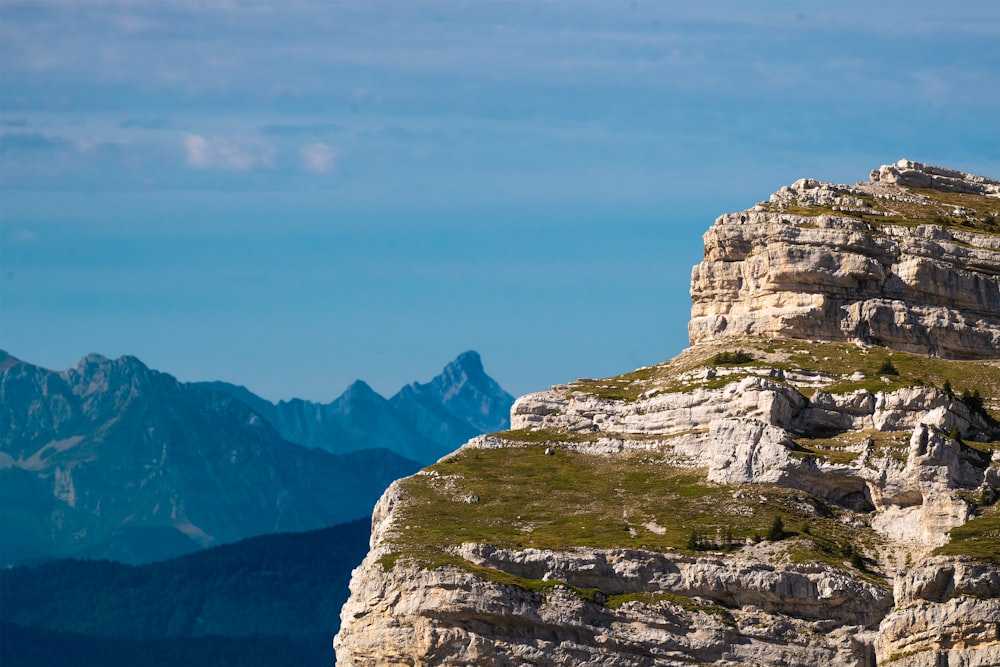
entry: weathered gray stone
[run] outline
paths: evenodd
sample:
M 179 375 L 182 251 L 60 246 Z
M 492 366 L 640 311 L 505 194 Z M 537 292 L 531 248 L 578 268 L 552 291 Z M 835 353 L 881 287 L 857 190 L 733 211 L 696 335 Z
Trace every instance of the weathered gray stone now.
M 746 211 L 721 216 L 705 235 L 705 260 L 693 269 L 691 285 L 693 304 L 689 333 L 692 344 L 742 334 L 836 341 L 860 341 L 949 358 L 967 359 L 1000 357 L 1000 237 L 937 226 L 872 225 L 852 218 L 824 215 L 808 217 L 765 211 Z M 858 195 L 886 194 L 887 183 L 946 190 L 1000 196 L 998 181 L 905 161 L 874 172 L 872 185 L 843 186 L 802 180 L 775 194 L 770 201 L 852 206 Z

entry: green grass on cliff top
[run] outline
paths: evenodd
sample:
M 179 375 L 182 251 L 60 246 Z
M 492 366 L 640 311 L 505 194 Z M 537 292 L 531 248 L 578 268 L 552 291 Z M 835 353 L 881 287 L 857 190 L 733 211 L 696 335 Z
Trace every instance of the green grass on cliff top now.
M 787 556 L 796 562 L 821 562 L 848 569 L 851 551 L 869 553 L 880 538 L 867 528 L 850 528 L 836 517 L 844 512 L 800 491 L 761 485 L 727 486 L 707 482 L 704 470 L 670 466 L 653 451 L 600 457 L 566 449 L 563 444 L 596 440 L 603 434 L 523 430 L 499 434 L 510 446 L 498 449 L 466 449 L 402 482 L 405 499 L 397 508 L 394 532 L 388 537 L 392 552 L 381 561 L 389 569 L 400 557 L 431 567 L 455 565 L 487 579 L 541 591 L 559 582 L 524 580 L 488 567 L 476 566 L 455 555 L 455 548 L 468 541 L 515 549 L 630 548 L 691 554 L 691 534 L 698 534 L 704 548 L 723 549 L 724 534 L 731 534 L 735 545 L 765 534 L 776 517 L 781 517 L 793 539 L 787 543 Z M 1000 361 L 952 361 L 874 347 L 780 339 L 742 338 L 691 348 L 668 362 L 604 380 L 583 380 L 555 389 L 566 393 L 581 392 L 616 401 L 632 401 L 649 392 L 682 392 L 729 383 L 762 369 L 824 372 L 832 379 L 826 392 L 889 391 L 905 386 L 950 384 L 956 394 L 978 389 L 997 418 L 1000 394 Z M 799 438 L 799 454 L 847 464 L 855 460 L 857 444 L 869 436 L 888 455 L 906 459 L 908 433 L 868 433 Z M 997 536 L 999 517 L 995 505 L 984 508 L 984 516 L 952 532 L 952 541 L 942 552 L 991 559 L 999 550 Z M 681 382 L 679 374 L 713 366 L 734 369 L 735 376 Z M 717 364 L 712 361 L 719 352 L 749 351 L 754 360 L 740 364 Z M 969 443 L 982 451 L 995 451 L 997 443 Z M 898 373 L 883 373 L 887 359 Z M 579 594 L 590 599 L 595 592 L 580 590 Z M 848 379 L 855 371 L 864 374 L 862 379 Z M 801 392 L 810 397 L 815 390 L 803 387 Z M 553 447 L 555 455 L 545 456 L 546 447 Z
M 764 207 L 773 212 L 783 212 L 792 215 L 811 217 L 826 215 L 854 218 L 876 226 L 889 224 L 907 226 L 931 225 L 993 235 L 1000 234 L 1000 202 L 997 198 L 967 193 L 945 192 L 930 189 L 900 188 L 902 192 L 917 196 L 921 201 L 902 201 L 862 194 L 844 193 L 864 201 L 863 207 L 846 210 L 837 210 L 824 206 L 810 206 L 790 205 L 783 207 L 768 203 Z M 959 215 L 955 213 L 956 209 L 963 210 Z
M 730 486 L 706 482 L 704 470 L 670 466 L 652 454 L 625 453 L 612 456 L 596 456 L 556 447 L 553 455 L 545 455 L 545 444 L 515 444 L 501 449 L 466 449 L 402 482 L 405 499 L 398 507 L 396 527 L 390 538 L 393 554 L 382 561 L 389 568 L 399 558 L 412 559 L 431 567 L 448 564 L 469 568 L 469 564 L 451 553 L 463 542 L 485 543 L 513 549 L 630 548 L 693 554 L 705 548 L 724 549 L 723 536 L 731 532 L 734 545 L 767 533 L 775 518 L 780 516 L 790 537 L 797 534 L 795 561 L 823 561 L 846 568 L 844 550 L 849 543 L 855 550 L 877 538 L 867 529 L 851 529 L 836 518 L 837 510 L 801 491 L 760 485 Z M 698 533 L 702 548 L 693 551 L 690 544 L 692 532 Z M 822 517 L 814 516 L 809 507 L 819 508 Z M 550 433 L 550 442 L 559 440 L 559 434 Z M 479 502 L 464 502 L 473 495 Z
M 988 401 L 1000 401 L 1000 360 L 947 360 L 875 346 L 861 347 L 850 343 L 826 342 L 771 338 L 741 337 L 701 345 L 688 349 L 670 361 L 607 379 L 582 379 L 564 386 L 563 391 L 584 393 L 608 400 L 633 401 L 652 391 L 671 393 L 716 388 L 738 381 L 762 369 L 827 373 L 833 381 L 822 389 L 831 393 L 846 393 L 862 389 L 875 393 L 913 386 L 930 385 L 940 388 L 948 381 L 956 395 L 978 389 Z M 732 370 L 734 374 L 683 382 L 677 376 L 689 371 L 709 367 Z M 754 360 L 740 364 L 715 364 L 712 359 L 721 352 L 747 351 Z M 887 374 L 880 371 L 885 361 L 891 361 L 898 374 Z M 802 387 L 802 393 L 810 397 L 815 389 Z M 864 375 L 860 380 L 849 379 L 857 371 Z M 1000 411 L 994 410 L 993 416 L 1000 419 Z

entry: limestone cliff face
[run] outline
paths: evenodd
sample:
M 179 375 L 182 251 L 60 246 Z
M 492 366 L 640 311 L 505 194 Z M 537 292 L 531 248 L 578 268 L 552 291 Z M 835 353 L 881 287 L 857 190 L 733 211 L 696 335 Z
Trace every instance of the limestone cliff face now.
M 858 341 L 944 357 L 962 359 L 995 357 L 1000 346 L 1000 236 L 975 229 L 992 230 L 990 225 L 975 226 L 977 220 L 993 222 L 1000 210 L 1000 182 L 959 172 L 903 161 L 872 172 L 872 183 L 844 186 L 803 179 L 775 194 L 768 203 L 745 212 L 722 215 L 705 235 L 704 261 L 693 269 L 691 291 L 693 306 L 689 332 L 692 344 L 734 335 L 784 336 L 804 339 Z M 982 204 L 971 210 L 955 192 Z M 906 185 L 930 189 L 916 191 Z
M 897 198 L 933 197 L 921 188 L 960 199 L 969 216 L 928 227 L 898 219 L 881 225 L 827 213 L 828 206 L 849 207 L 860 194 L 803 181 L 777 196 L 809 222 L 767 209 L 722 218 L 706 236 L 706 262 L 695 269 L 692 347 L 668 362 L 605 380 L 581 380 L 517 399 L 511 411 L 512 431 L 477 437 L 439 463 L 391 486 L 375 509 L 371 552 L 354 574 L 335 645 L 340 665 L 788 665 L 982 667 L 1000 665 L 1000 370 L 997 236 L 991 233 L 996 181 L 902 161 L 874 173 L 871 188 Z M 928 204 L 919 202 L 903 213 L 918 218 Z

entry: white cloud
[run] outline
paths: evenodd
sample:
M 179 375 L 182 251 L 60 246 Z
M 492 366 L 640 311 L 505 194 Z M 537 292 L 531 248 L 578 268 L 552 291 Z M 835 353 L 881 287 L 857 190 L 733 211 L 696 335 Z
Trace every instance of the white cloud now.
M 255 139 L 241 137 L 233 138 L 215 138 L 209 139 L 201 135 L 188 133 L 183 136 L 183 143 L 188 164 L 194 167 L 203 168 L 212 167 L 222 169 L 243 171 L 260 168 L 270 168 L 274 166 L 275 149 L 271 144 Z
M 185 134 L 183 140 L 188 163 L 193 166 L 200 167 L 208 166 L 209 160 L 209 143 L 204 137 L 194 134 Z
M 271 168 L 274 164 L 274 149 L 268 145 L 247 143 L 235 141 L 218 140 L 215 145 L 217 158 L 216 162 L 223 168 L 238 170 L 248 170 L 256 168 Z
M 317 173 L 329 173 L 333 168 L 336 155 L 335 150 L 323 142 L 306 144 L 302 147 L 300 153 L 304 167 L 308 170 Z

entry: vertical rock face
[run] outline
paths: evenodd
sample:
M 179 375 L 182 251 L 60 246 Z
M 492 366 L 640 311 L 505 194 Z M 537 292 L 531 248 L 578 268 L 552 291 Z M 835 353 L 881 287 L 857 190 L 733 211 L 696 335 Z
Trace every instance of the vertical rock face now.
M 902 161 L 873 172 L 871 183 L 844 186 L 803 179 L 773 195 L 769 202 L 749 211 L 721 216 L 705 235 L 705 260 L 693 269 L 691 291 L 693 305 L 689 333 L 692 345 L 734 335 L 781 336 L 811 340 L 856 341 L 949 358 L 967 359 L 996 357 L 1000 342 L 1000 182 L 959 172 Z
M 583 380 L 517 399 L 511 410 L 511 431 L 475 438 L 451 456 L 390 488 L 375 509 L 371 552 L 355 573 L 335 644 L 340 665 L 798 665 L 980 667 L 1000 665 L 1000 281 L 1000 182 L 903 160 L 873 172 L 870 183 L 845 187 L 802 179 L 752 210 L 722 217 L 705 236 L 705 260 L 693 272 L 692 347 L 668 362 L 604 380 Z

